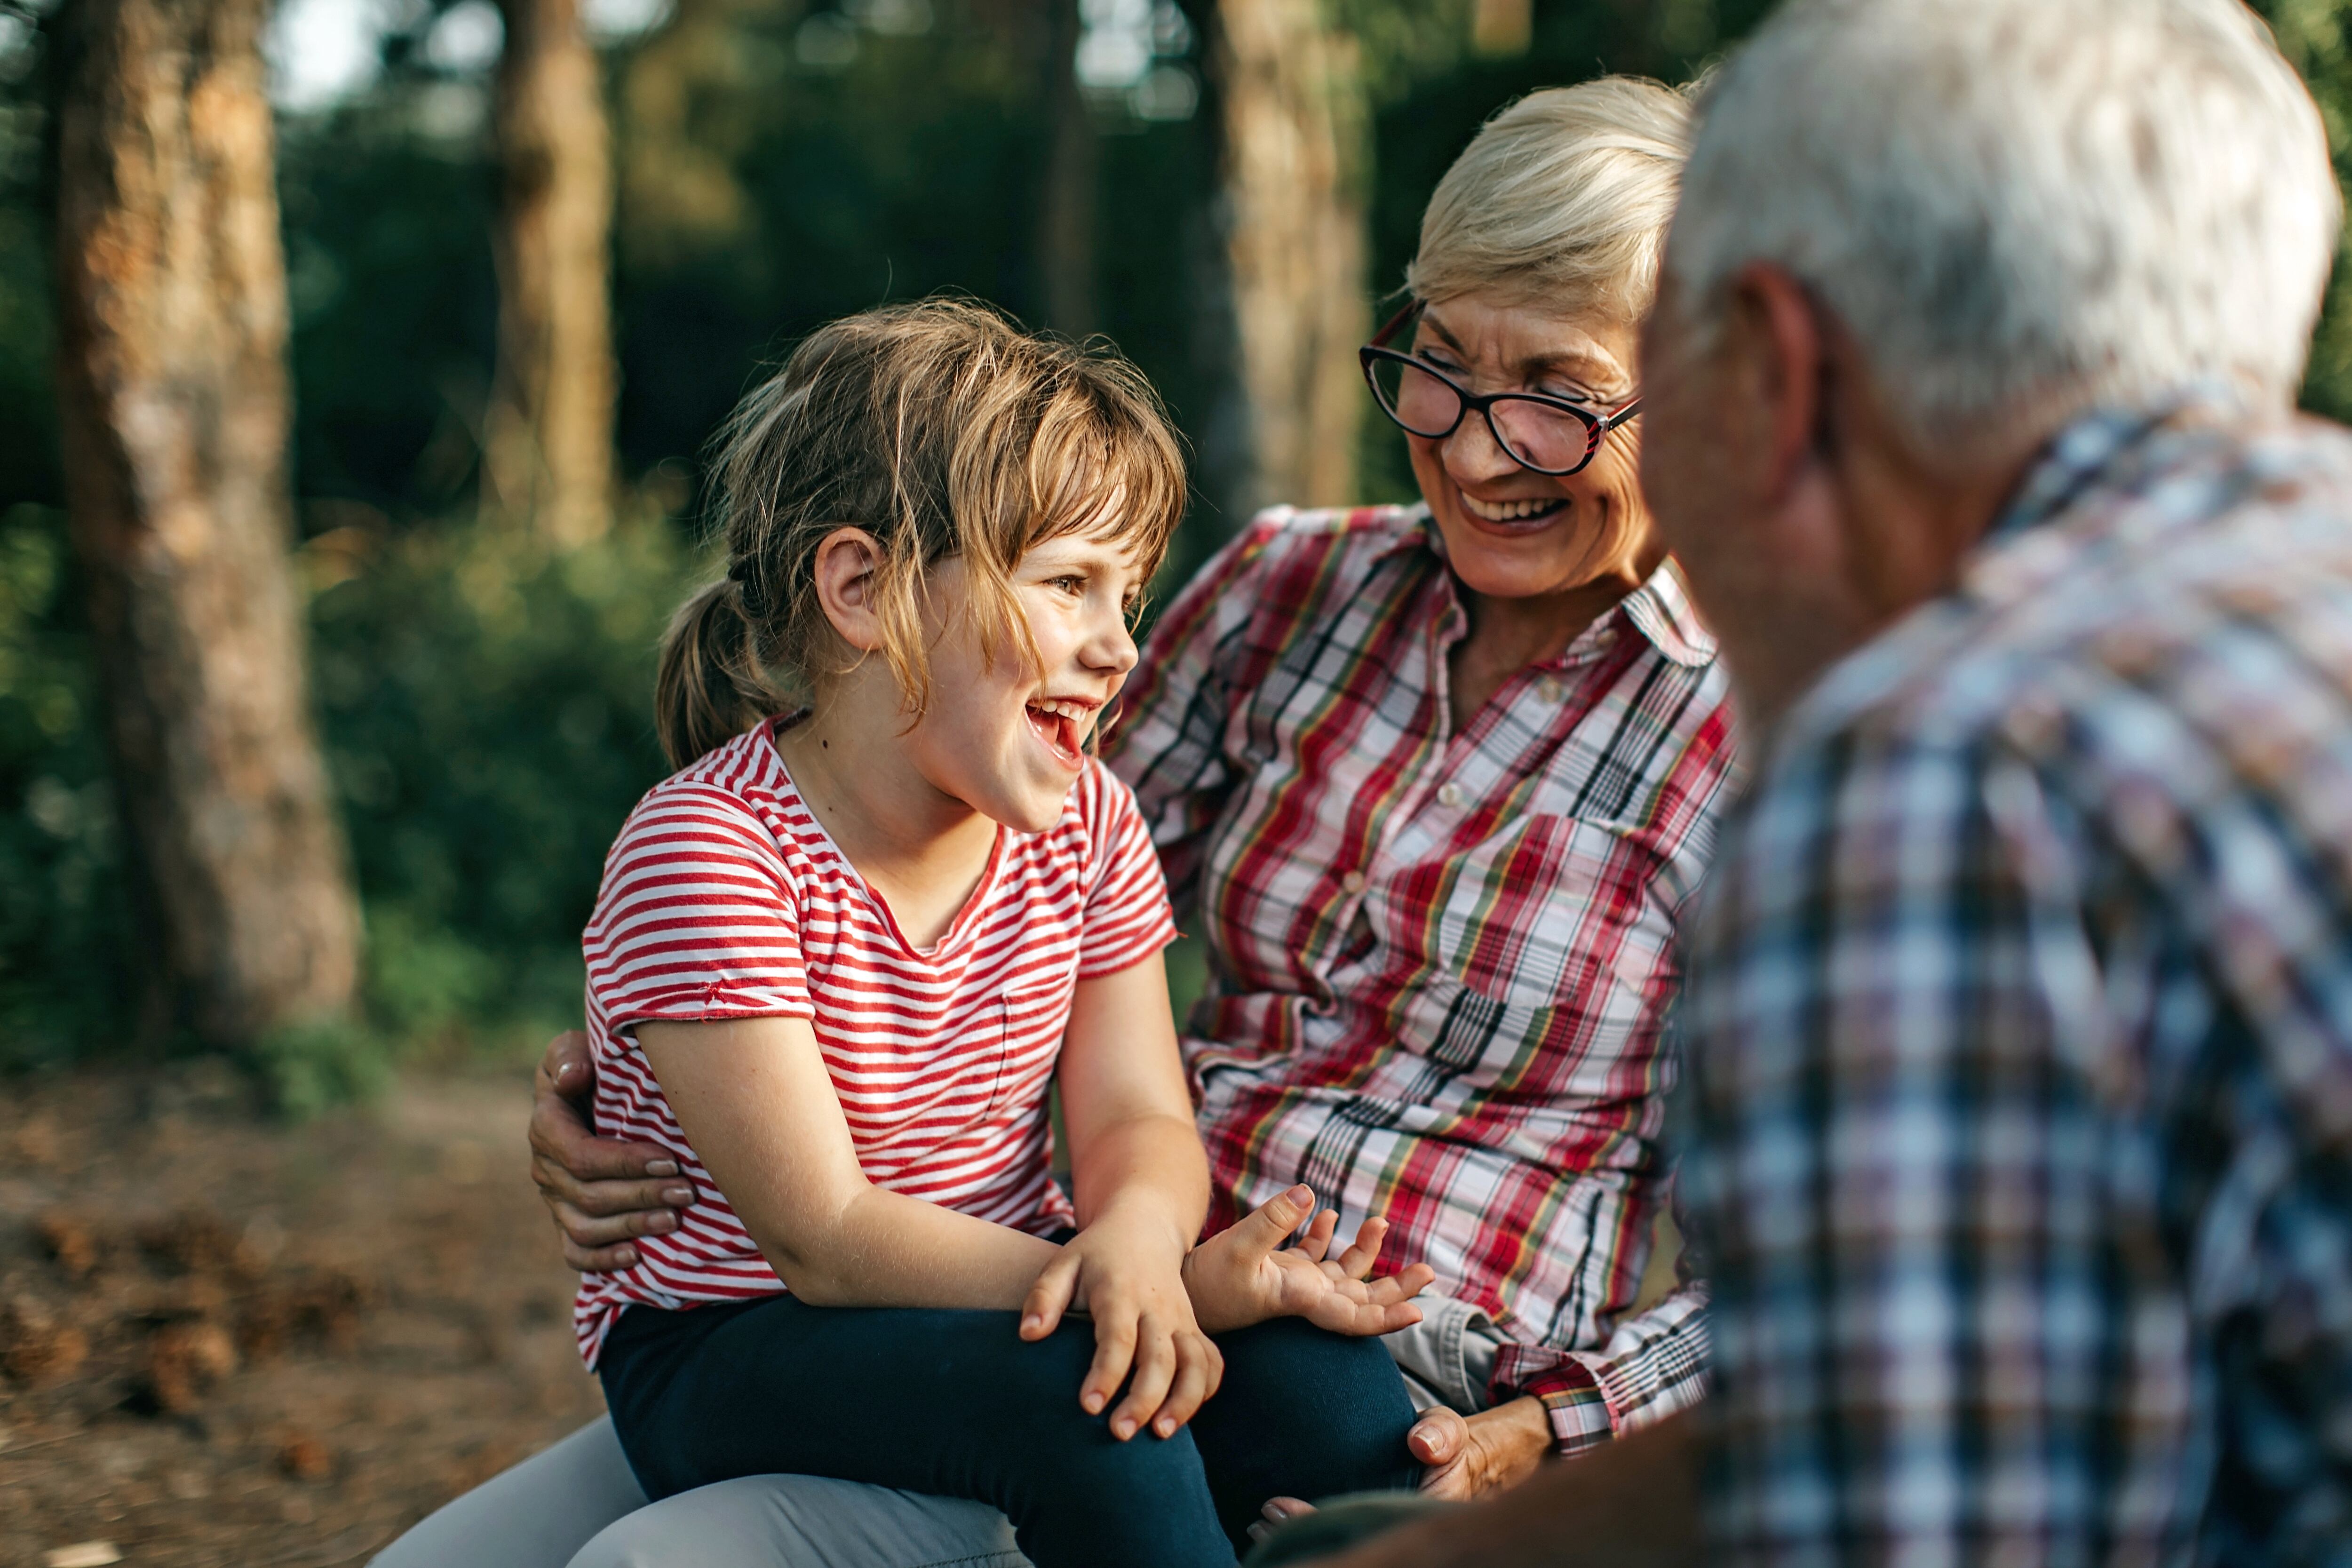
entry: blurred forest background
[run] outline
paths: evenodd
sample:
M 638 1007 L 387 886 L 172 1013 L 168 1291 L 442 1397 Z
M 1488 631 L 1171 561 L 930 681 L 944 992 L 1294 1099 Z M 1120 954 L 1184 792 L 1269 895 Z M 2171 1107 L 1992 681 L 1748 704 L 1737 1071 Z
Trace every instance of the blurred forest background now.
M 364 1090 L 395 1058 L 516 1050 L 578 1016 L 578 937 L 611 832 L 663 766 L 649 724 L 650 656 L 665 615 L 698 573 L 703 443 L 755 373 L 816 321 L 881 301 L 958 289 L 1066 333 L 1108 335 L 1160 387 L 1191 442 L 1198 500 L 1169 573 L 1189 572 L 1255 503 L 1406 499 L 1412 485 L 1392 432 L 1368 420 L 1351 355 L 1397 288 L 1432 184 L 1484 118 L 1521 92 L 1617 69 L 1686 80 L 1768 9 L 1748 0 L 0 0 L 0 1071 L 216 1050 L 236 1054 L 294 1110 Z M 2343 159 L 2352 125 L 2345 0 L 2272 0 L 2263 7 L 2320 96 Z M 2352 412 L 2352 336 L 2331 309 L 2306 399 L 2329 414 Z M 125 234 L 169 234 L 126 261 Z

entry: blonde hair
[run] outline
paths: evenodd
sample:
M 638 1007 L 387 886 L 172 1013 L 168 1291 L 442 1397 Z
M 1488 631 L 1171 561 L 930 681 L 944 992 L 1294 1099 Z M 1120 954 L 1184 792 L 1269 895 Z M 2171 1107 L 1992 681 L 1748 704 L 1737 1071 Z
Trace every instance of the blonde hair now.
M 1570 311 L 1599 310 L 1627 322 L 1642 319 L 1654 297 L 1659 261 L 1693 135 L 1692 110 L 1685 95 L 1650 79 L 1611 75 L 1569 88 L 1541 89 L 1514 102 L 1489 120 L 1441 179 L 1424 213 L 1416 256 L 1407 268 L 1407 287 L 1419 300 L 1433 303 L 1473 291 L 1500 292 L 1512 303 L 1534 303 Z
M 877 590 L 884 656 L 915 720 L 928 709 L 931 685 L 920 617 L 924 578 L 945 557 L 964 562 L 981 647 L 1037 658 L 1011 584 L 1020 558 L 1041 541 L 1094 529 L 1135 552 L 1147 576 L 1160 563 L 1187 500 L 1181 452 L 1154 392 L 1134 367 L 1111 354 L 1022 332 L 998 313 L 969 302 L 937 300 L 867 311 L 824 325 L 798 346 L 780 372 L 748 395 L 723 429 L 717 469 L 729 570 L 679 607 L 664 639 L 656 689 L 657 731 L 673 766 L 682 766 L 789 704 L 779 674 L 815 687 L 852 667 L 816 596 L 814 566 L 818 543 L 843 525 L 865 529 L 881 547 Z

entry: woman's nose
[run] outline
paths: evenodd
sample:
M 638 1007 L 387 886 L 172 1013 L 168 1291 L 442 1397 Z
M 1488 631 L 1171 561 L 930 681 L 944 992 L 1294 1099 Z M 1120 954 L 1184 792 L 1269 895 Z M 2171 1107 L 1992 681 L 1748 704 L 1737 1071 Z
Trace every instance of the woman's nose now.
M 1466 412 L 1460 424 L 1440 447 L 1441 458 L 1449 475 L 1460 483 L 1475 483 L 1502 479 L 1518 472 L 1522 466 L 1498 444 L 1486 418 L 1476 412 Z

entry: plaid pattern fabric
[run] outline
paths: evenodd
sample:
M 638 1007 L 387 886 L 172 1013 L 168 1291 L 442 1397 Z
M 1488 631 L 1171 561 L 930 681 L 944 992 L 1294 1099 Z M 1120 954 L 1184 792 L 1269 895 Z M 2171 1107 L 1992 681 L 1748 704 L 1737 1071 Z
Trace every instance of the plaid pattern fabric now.
M 2158 413 L 2089 417 L 2057 439 L 1948 596 L 1919 610 L 1832 670 L 1774 733 L 1690 931 L 1691 973 L 1682 1005 L 1695 1122 L 1682 1193 L 1715 1289 L 1708 1522 L 1721 1561 L 1762 1563 L 2352 1563 L 2352 437 L 2313 422 L 2249 426 L 2224 403 L 2192 398 Z
M 1204 912 L 1210 977 L 1183 1039 L 1218 1194 L 1213 1227 L 1303 1180 L 1352 1227 L 1371 1214 L 1391 1221 L 1391 1259 L 1429 1261 L 1440 1290 L 1477 1306 L 1510 1338 L 1496 1391 L 1544 1396 L 1563 1447 L 1578 1447 L 1693 1403 L 1702 1390 L 1706 1329 L 1697 1286 L 1631 1319 L 1664 1183 L 1658 1132 L 1674 1066 L 1660 1028 L 1676 983 L 1675 920 L 1706 863 L 1731 757 L 1726 681 L 1672 572 L 1664 570 L 1552 660 L 1516 674 L 1460 736 L 1449 734 L 1445 653 L 1467 628 L 1423 509 L 1264 513 L 1172 603 L 1152 637 L 1109 755 L 1150 822 L 1176 899 Z

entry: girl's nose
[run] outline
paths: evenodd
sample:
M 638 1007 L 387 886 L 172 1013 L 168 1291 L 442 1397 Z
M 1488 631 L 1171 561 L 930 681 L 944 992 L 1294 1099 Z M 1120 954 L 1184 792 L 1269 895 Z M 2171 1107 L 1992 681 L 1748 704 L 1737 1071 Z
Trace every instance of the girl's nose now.
M 1124 614 L 1112 615 L 1108 624 L 1100 627 L 1080 647 L 1081 659 L 1088 668 L 1123 676 L 1139 662 L 1139 651 Z

